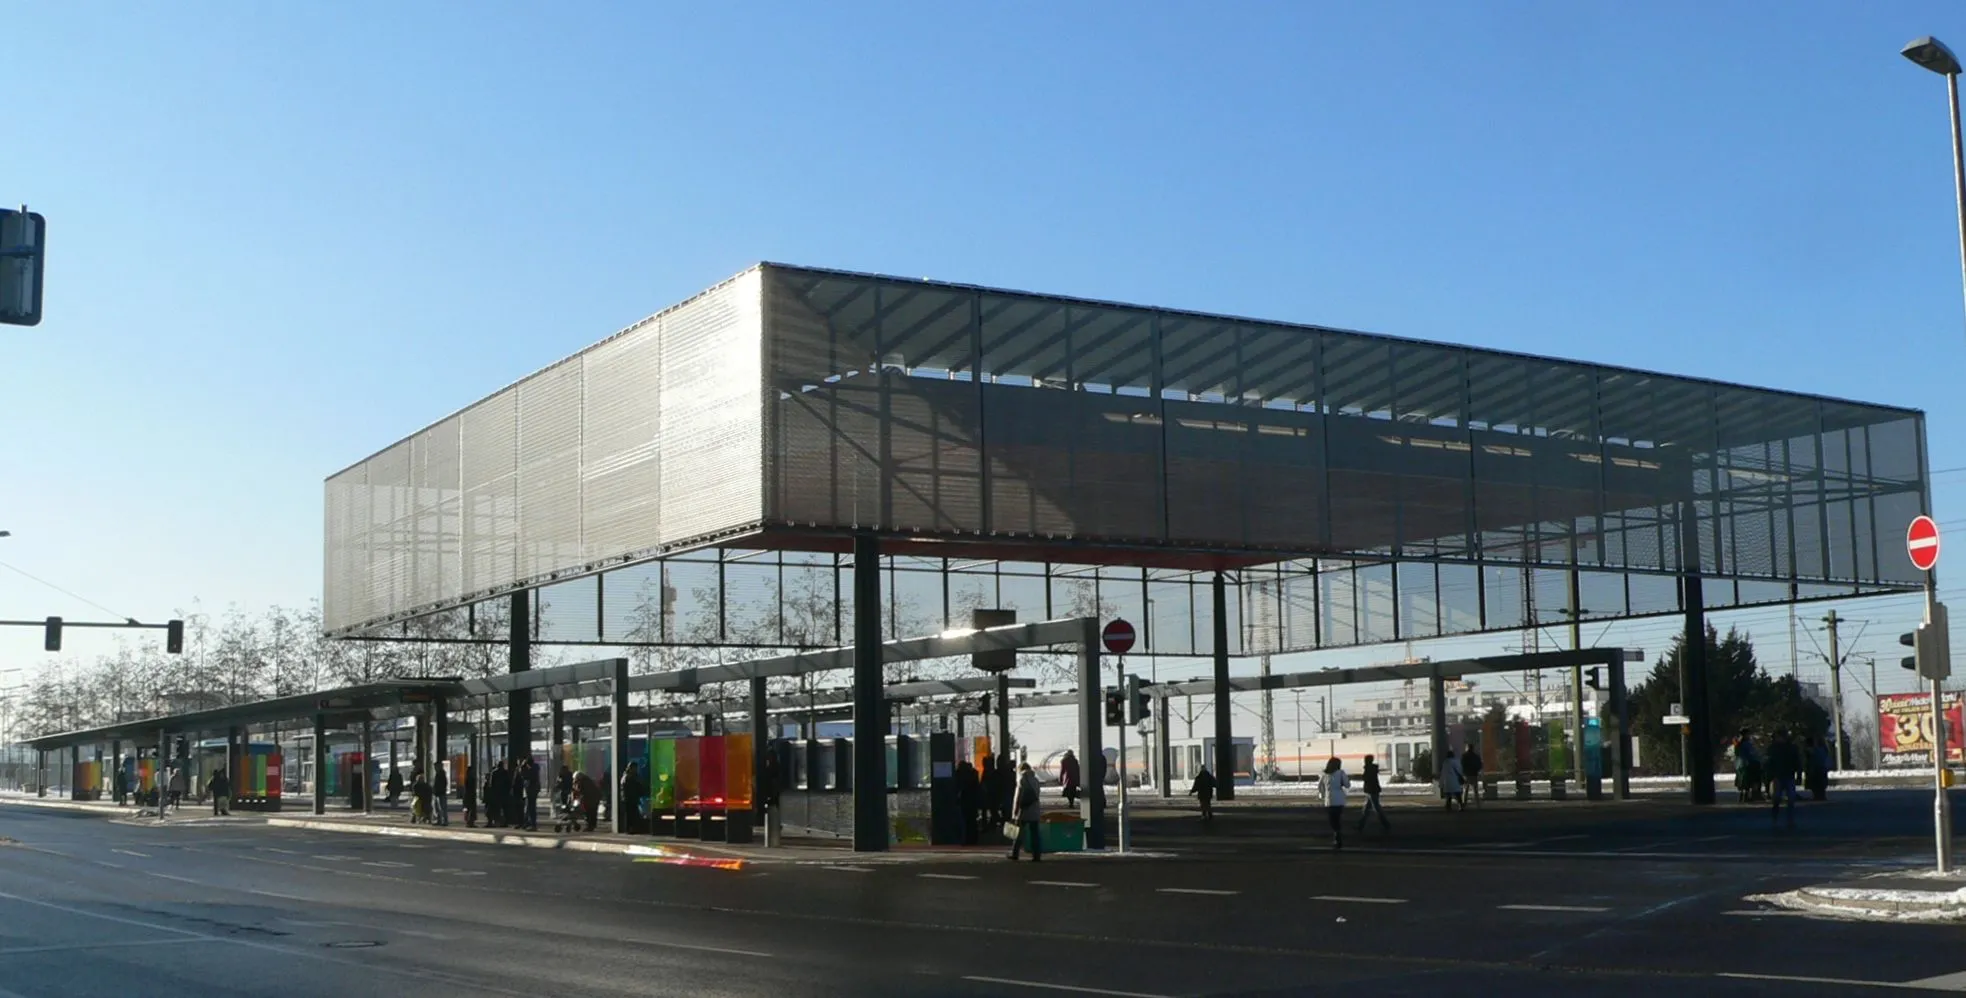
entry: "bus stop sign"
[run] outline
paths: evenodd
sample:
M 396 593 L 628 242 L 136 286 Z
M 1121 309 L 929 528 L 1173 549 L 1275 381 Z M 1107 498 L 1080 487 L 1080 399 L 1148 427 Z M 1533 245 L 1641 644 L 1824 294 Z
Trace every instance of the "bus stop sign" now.
M 22 210 L 0 209 L 0 323 L 33 326 L 41 321 L 46 222 L 43 215 Z

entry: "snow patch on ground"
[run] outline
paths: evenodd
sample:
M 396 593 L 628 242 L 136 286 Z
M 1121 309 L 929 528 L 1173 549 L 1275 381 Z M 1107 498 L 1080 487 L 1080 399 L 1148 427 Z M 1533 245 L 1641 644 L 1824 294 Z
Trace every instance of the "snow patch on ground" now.
M 1931 892 L 1848 888 L 1807 888 L 1774 894 L 1752 895 L 1745 899 L 1786 909 L 1825 916 L 1887 922 L 1966 922 L 1966 891 Z

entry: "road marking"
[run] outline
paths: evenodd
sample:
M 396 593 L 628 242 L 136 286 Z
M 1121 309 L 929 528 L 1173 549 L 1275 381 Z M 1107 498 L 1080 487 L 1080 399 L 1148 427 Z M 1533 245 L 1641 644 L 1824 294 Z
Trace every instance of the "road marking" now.
M 168 939 L 117 941 L 102 941 L 74 944 L 57 944 L 0 948 L 0 956 L 23 954 L 165 945 L 180 945 L 190 943 L 223 941 L 215 938 L 192 940 L 173 937 Z
M 1157 889 L 1157 893 L 1186 894 L 1212 896 L 1231 896 L 1238 895 L 1240 891 L 1230 890 L 1202 889 L 1193 888 L 1163 888 Z
M 1354 896 L 1321 895 L 1313 896 L 1310 900 L 1340 903 L 1387 904 L 1401 904 L 1408 903 L 1407 899 L 1397 898 Z
M 1501 910 L 1535 911 L 1542 912 L 1602 913 L 1611 910 L 1606 907 L 1592 906 L 1548 905 L 1536 904 L 1509 904 L 1496 906 Z
M 1753 917 L 1811 917 L 1811 913 L 1800 911 L 1770 909 L 1772 910 L 1731 910 L 1720 913 L 1726 916 Z
M 386 868 L 409 868 L 413 864 L 395 861 L 365 861 L 363 865 Z
M 704 945 L 661 941 L 637 940 L 636 945 L 648 945 L 666 948 L 762 958 L 772 958 L 773 954 L 759 951 Z
M 434 868 L 430 872 L 437 874 L 444 874 L 462 876 L 485 876 L 484 871 L 462 869 L 458 868 Z
M 124 869 L 125 867 L 121 864 L 97 860 L 99 861 L 94 861 L 97 865 L 113 869 Z
M 190 878 L 151 871 L 146 871 L 152 876 L 184 883 L 197 885 L 202 882 Z
M 976 975 L 968 975 L 961 978 L 966 981 L 1087 994 L 1114 996 L 1118 998 L 1168 998 L 1168 996 L 1147 993 L 1049 983 L 1043 982 Z
M 259 889 L 249 889 L 249 893 L 300 902 L 313 903 L 315 899 L 301 896 Z
M 974 875 L 948 874 L 938 873 L 922 873 L 917 876 L 924 879 L 932 879 L 966 881 L 979 879 Z
M 262 847 L 265 851 L 288 855 L 299 855 L 298 851 L 275 847 Z
M 357 857 L 337 854 L 317 854 L 311 857 L 318 860 L 343 862 L 356 861 Z
M 1908 989 L 1928 990 L 1918 982 L 1906 983 L 1792 975 L 1782 975 L 1722 972 L 1715 975 L 1722 978 L 1793 983 L 1804 983 L 1887 989 Z
M 1050 886 L 1070 888 L 1096 888 L 1100 885 L 1094 883 L 1045 880 L 1033 880 L 1028 883 L 1037 886 Z
M 424 938 L 441 941 L 453 941 L 453 936 L 408 929 L 399 929 L 389 930 L 402 935 Z
M 821 868 L 841 872 L 870 873 L 874 871 L 871 867 L 847 865 L 826 865 Z
M 112 848 L 112 852 L 139 858 L 151 858 L 150 854 L 136 851 L 119 848 Z

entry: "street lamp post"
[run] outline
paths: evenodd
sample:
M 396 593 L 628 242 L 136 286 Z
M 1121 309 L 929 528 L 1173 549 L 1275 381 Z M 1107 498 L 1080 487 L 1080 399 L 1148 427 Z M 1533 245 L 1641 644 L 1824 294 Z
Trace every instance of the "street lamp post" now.
M 1966 294 L 1966 144 L 1962 140 L 1958 79 L 1962 68 L 1958 59 L 1948 47 L 1934 37 L 1927 36 L 1907 44 L 1901 52 L 1907 59 L 1946 78 L 1949 103 L 1962 274 L 1962 294 Z M 1941 681 L 1934 678 L 1931 682 L 1931 706 L 1934 735 L 1934 808 L 1937 867 L 1942 874 L 1951 868 L 1951 825 L 1945 781 L 1946 757 L 1946 730 Z M 1929 570 L 1926 574 L 1926 619 L 1931 621 L 1937 601 L 1936 573 Z

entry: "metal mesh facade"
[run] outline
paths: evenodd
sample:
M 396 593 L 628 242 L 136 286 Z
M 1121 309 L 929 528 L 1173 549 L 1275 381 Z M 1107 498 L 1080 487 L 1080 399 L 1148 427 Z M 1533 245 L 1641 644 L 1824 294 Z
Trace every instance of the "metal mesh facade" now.
M 877 530 L 893 543 L 888 592 L 922 610 L 889 614 L 896 636 L 915 624 L 962 624 L 968 606 L 1074 607 L 1143 621 L 1144 651 L 1185 655 L 1207 650 L 1209 568 L 1231 570 L 1234 653 L 1282 651 L 1515 628 L 1580 616 L 1605 619 L 1676 611 L 1675 574 L 1697 566 L 1712 608 L 1913 588 L 1921 582 L 1899 540 L 1926 493 L 1922 414 L 1906 410 L 1368 334 L 764 264 L 453 416 L 328 480 L 326 609 L 329 629 L 347 634 L 525 585 L 545 585 L 541 639 L 790 647 L 840 643 L 852 573 L 833 556 L 772 549 L 828 546 L 850 530 Z M 1567 600 L 1575 571 L 1581 606 Z
M 327 479 L 324 619 L 329 632 L 342 632 L 717 538 L 756 526 L 762 517 L 761 462 L 760 274 L 754 269 L 511 386 Z

